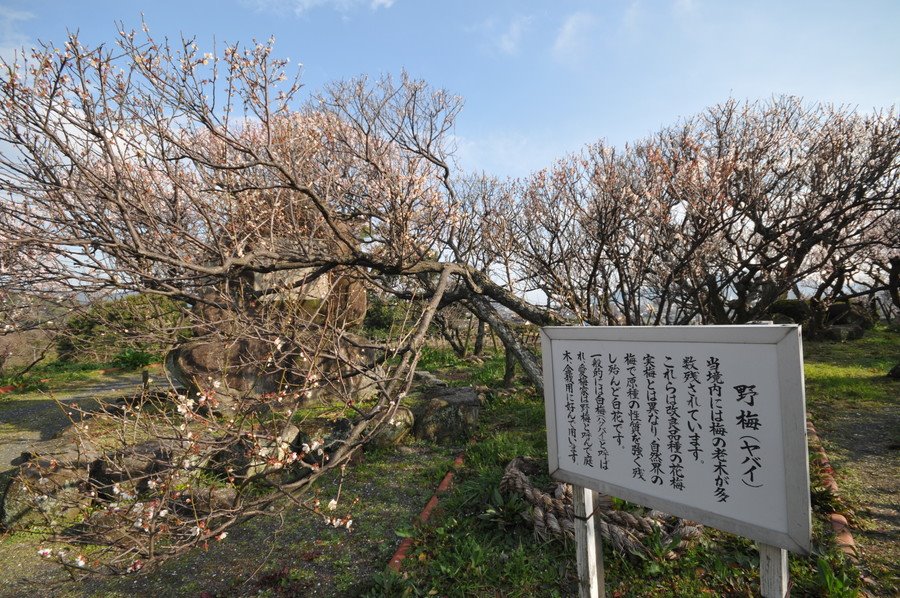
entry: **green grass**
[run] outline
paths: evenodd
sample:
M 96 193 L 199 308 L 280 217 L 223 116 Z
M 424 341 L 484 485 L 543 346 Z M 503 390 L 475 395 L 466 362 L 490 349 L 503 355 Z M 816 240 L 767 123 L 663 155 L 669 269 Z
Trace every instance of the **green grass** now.
M 875 407 L 900 404 L 900 395 L 896 382 L 886 376 L 887 372 L 900 361 L 900 334 L 880 326 L 868 332 L 863 339 L 843 343 L 826 341 L 806 342 L 804 347 L 805 357 L 805 372 L 808 409 L 815 418 L 827 418 L 832 409 Z
M 445 368 L 461 366 L 465 364 L 465 360 L 461 359 L 450 348 L 439 348 L 428 346 L 422 348 L 418 364 L 418 368 L 430 371 L 440 370 Z
M 15 387 L 14 393 L 27 393 L 41 391 L 54 390 L 86 383 L 102 381 L 107 370 L 131 371 L 148 367 L 156 370 L 161 366 L 147 363 L 148 354 L 139 354 L 140 359 L 131 360 L 127 359 L 107 363 L 52 361 L 38 365 L 21 377 L 12 374 L 0 375 L 0 387 L 9 385 Z M 1 402 L 4 395 L 0 395 Z
M 55 361 L 38 365 L 23 376 L 5 375 L 0 375 L 0 386 L 12 385 L 16 387 L 16 392 L 26 392 L 41 391 L 81 382 L 99 379 L 102 375 L 101 371 L 105 366 L 104 364 L 88 363 L 73 363 Z
M 467 451 L 465 467 L 459 474 L 453 490 L 442 501 L 442 510 L 432 525 L 413 530 L 414 549 L 405 564 L 406 576 L 379 575 L 369 596 L 565 596 L 577 594 L 574 547 L 558 540 L 544 541 L 537 539 L 521 515 L 522 503 L 500 496 L 497 490 L 504 467 L 518 454 L 547 459 L 543 399 L 524 386 L 502 391 L 503 354 L 487 355 L 481 364 L 459 359 L 448 350 L 430 349 L 423 358 L 426 365 L 459 383 L 482 384 L 492 389 L 490 403 L 483 412 L 476 441 Z M 605 549 L 607 591 L 617 596 L 750 596 L 758 594 L 758 552 L 752 541 L 708 528 L 702 540 L 671 561 L 660 558 L 637 559 Z M 896 382 L 887 379 L 885 373 L 900 360 L 900 335 L 878 327 L 861 340 L 848 343 L 812 342 L 805 344 L 807 397 L 811 412 L 897 403 Z M 861 584 L 857 570 L 835 546 L 821 516 L 838 508 L 851 509 L 821 490 L 820 471 L 812 471 L 814 523 L 813 528 L 813 552 L 809 557 L 790 555 L 792 596 L 857 596 Z M 539 487 L 549 484 L 548 476 L 532 480 Z
M 426 348 L 419 366 L 436 372 L 453 383 L 486 386 L 490 398 L 482 413 L 475 443 L 467 449 L 465 463 L 428 526 L 411 525 L 411 514 L 419 511 L 453 460 L 450 450 L 415 444 L 402 454 L 392 450 L 368 450 L 364 462 L 349 468 L 341 504 L 353 504 L 354 532 L 338 531 L 303 513 L 288 513 L 284 525 L 276 528 L 268 518 L 256 519 L 236 529 L 226 542 L 211 549 L 209 555 L 194 554 L 175 560 L 138 581 L 140 592 L 165 594 L 176 583 L 189 584 L 193 594 L 207 589 L 225 595 L 248 592 L 264 596 L 304 595 L 321 586 L 332 595 L 401 596 L 569 596 L 577 594 L 574 545 L 562 541 L 537 539 L 523 517 L 523 501 L 499 495 L 498 486 L 505 466 L 519 454 L 547 460 L 543 399 L 521 382 L 510 389 L 501 388 L 505 362 L 502 353 L 489 353 L 476 360 L 458 358 L 450 349 Z M 753 596 L 758 592 L 758 555 L 751 541 L 708 528 L 702 540 L 673 561 L 657 558 L 639 559 L 605 550 L 607 591 L 614 596 Z M 839 408 L 897 405 L 896 383 L 883 376 L 900 358 L 900 335 L 879 327 L 862 340 L 848 343 L 806 343 L 806 380 L 809 411 L 824 415 Z M 860 585 L 857 571 L 836 548 L 820 517 L 836 509 L 852 510 L 853 505 L 821 492 L 820 472 L 813 469 L 814 553 L 806 558 L 791 555 L 792 596 L 855 596 Z M 34 378 L 50 378 L 53 385 L 93 379 L 99 366 L 50 366 L 34 371 Z M 401 536 L 415 540 L 402 576 L 382 571 Z M 130 579 L 94 582 L 93 588 L 107 595 L 124 595 L 135 589 Z M 316 487 L 324 503 L 335 494 L 337 478 L 328 478 Z M 545 474 L 532 478 L 536 487 L 548 487 L 550 478 Z M 200 580 L 220 579 L 209 585 L 195 583 Z M 319 412 L 303 415 L 325 417 Z

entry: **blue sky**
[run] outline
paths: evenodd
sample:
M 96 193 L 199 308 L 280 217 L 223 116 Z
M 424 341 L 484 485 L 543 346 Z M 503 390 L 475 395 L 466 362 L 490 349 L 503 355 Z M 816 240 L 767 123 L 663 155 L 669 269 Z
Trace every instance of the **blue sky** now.
M 303 64 L 303 79 L 311 91 L 330 81 L 365 74 L 399 73 L 401 69 L 464 97 L 467 104 L 457 123 L 457 157 L 464 168 L 502 175 L 523 175 L 602 137 L 620 147 L 729 97 L 756 99 L 787 92 L 809 100 L 848 104 L 864 111 L 900 103 L 900 1 L 609 0 L 540 2 L 531 0 L 246 0 L 141 2 L 0 0 L 0 55 L 9 56 L 13 48 L 41 40 L 57 42 L 76 29 L 88 44 L 113 40 L 118 19 L 137 29 L 142 11 L 154 37 L 194 35 L 202 47 L 218 41 L 243 42 L 276 36 L 276 54 Z

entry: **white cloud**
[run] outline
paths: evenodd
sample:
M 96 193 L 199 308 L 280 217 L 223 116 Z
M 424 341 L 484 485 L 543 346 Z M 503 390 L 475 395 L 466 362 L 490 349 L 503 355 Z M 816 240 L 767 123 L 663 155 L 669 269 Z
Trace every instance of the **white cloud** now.
M 319 8 L 327 8 L 342 13 L 347 13 L 358 8 L 368 6 L 370 10 L 390 9 L 396 0 L 242 0 L 242 4 L 256 9 L 277 12 L 291 11 L 298 16 Z
M 550 165 L 552 161 L 565 153 L 563 142 L 555 137 L 551 140 L 509 131 L 478 132 L 475 136 L 455 135 L 453 139 L 456 148 L 455 157 L 462 169 L 467 172 L 486 172 L 500 176 L 521 177 Z
M 495 46 L 503 53 L 509 55 L 513 55 L 517 53 L 521 44 L 523 36 L 527 31 L 531 21 L 531 17 L 517 16 L 511 21 L 506 29 L 495 39 Z
M 566 17 L 556 36 L 552 50 L 554 57 L 559 61 L 570 64 L 579 62 L 591 48 L 600 20 L 593 14 L 586 12 L 577 12 Z
M 28 12 L 11 9 L 6 7 L 0 6 L 0 58 L 6 61 L 12 60 L 17 50 L 20 51 L 22 47 L 30 45 L 30 39 L 19 30 L 20 23 L 32 19 L 34 15 Z
M 478 35 L 481 39 L 481 48 L 490 53 L 498 53 L 510 56 L 517 55 L 530 28 L 532 20 L 532 16 L 517 15 L 506 23 L 495 18 L 489 18 L 479 23 L 464 28 L 467 33 Z

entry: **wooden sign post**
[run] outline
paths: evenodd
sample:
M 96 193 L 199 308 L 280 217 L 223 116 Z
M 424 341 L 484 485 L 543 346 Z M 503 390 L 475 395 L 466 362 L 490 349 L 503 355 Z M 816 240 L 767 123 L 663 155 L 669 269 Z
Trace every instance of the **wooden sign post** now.
M 643 327 L 549 327 L 542 330 L 549 469 L 554 479 L 573 484 L 580 596 L 603 596 L 603 569 L 592 516 L 594 490 L 756 540 L 760 551 L 761 595 L 784 598 L 788 586 L 786 549 L 805 554 L 810 548 L 810 508 L 801 343 L 798 325 L 741 326 Z
M 594 496 L 597 492 L 578 486 L 573 486 L 573 501 L 575 521 L 576 559 L 579 581 L 579 595 L 583 597 L 596 598 L 605 598 L 605 579 L 601 539 L 596 529 L 595 519 L 591 516 L 595 506 Z

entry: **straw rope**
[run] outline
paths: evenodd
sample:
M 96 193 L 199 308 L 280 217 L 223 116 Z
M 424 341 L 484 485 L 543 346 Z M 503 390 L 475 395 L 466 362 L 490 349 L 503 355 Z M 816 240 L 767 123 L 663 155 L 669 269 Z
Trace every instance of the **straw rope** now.
M 652 556 L 646 540 L 656 535 L 659 542 L 653 542 L 656 546 L 672 548 L 664 556 L 669 559 L 677 558 L 677 553 L 702 536 L 702 526 L 696 523 L 669 516 L 659 511 L 651 511 L 642 516 L 615 509 L 609 496 L 600 493 L 593 516 L 596 520 L 596 526 L 603 540 L 618 550 L 642 557 Z M 500 483 L 500 491 L 507 496 L 521 496 L 529 506 L 523 516 L 533 525 L 536 535 L 542 538 L 554 537 L 573 541 L 575 535 L 573 499 L 571 486 L 557 482 L 549 492 L 544 492 L 534 487 L 529 476 L 539 473 L 543 467 L 535 460 L 525 457 L 517 457 L 508 464 Z

